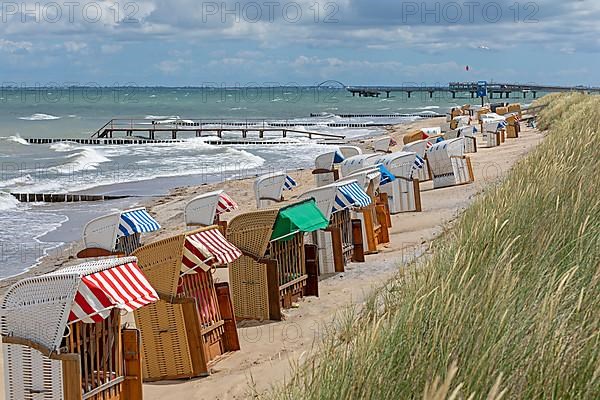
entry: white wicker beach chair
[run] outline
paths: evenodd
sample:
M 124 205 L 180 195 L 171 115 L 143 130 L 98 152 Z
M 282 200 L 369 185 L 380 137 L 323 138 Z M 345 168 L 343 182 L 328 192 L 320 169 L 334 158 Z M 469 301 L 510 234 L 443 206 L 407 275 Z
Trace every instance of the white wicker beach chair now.
M 87 223 L 84 228 L 83 235 L 84 249 L 78 253 L 78 258 L 87 258 L 123 254 L 128 255 L 141 245 L 140 240 L 141 234 L 155 231 L 161 228 L 158 222 L 151 217 L 144 207 L 141 207 L 113 213 L 95 219 Z
M 357 155 L 347 158 L 341 162 L 339 166 L 340 178 L 349 176 L 355 172 L 372 166 L 367 160 L 374 157 L 379 157 L 381 153 L 377 153 L 373 154 L 363 154 Z
M 381 173 L 378 166 L 371 166 L 353 173 L 340 179 L 337 183 L 342 183 L 355 180 L 371 198 L 371 203 L 366 207 L 356 208 L 350 212 L 353 219 L 358 219 L 361 221 L 362 243 L 366 245 L 366 249 L 368 253 L 373 253 L 377 252 L 377 245 L 389 241 L 387 231 L 384 235 L 379 231 L 387 228 L 387 216 L 384 221 L 379 221 L 376 208 L 380 187 L 381 177 Z M 382 237 L 386 238 L 384 241 Z
M 420 185 L 418 180 L 419 172 L 426 164 L 424 160 L 414 152 L 406 152 L 402 151 L 371 158 L 368 161 L 374 165 L 381 164 L 387 168 L 397 179 L 382 186 L 380 190 L 388 195 L 390 213 L 395 214 L 403 212 L 421 211 Z
M 487 147 L 495 147 L 500 144 L 499 135 L 500 130 L 506 126 L 506 118 L 497 114 L 493 113 L 489 113 L 481 115 L 481 122 L 482 132 L 484 143 Z
M 134 370 L 126 370 L 123 346 L 129 350 L 127 364 L 134 368 L 133 359 L 141 369 L 139 349 L 139 333 L 135 330 L 123 330 L 119 322 L 120 310 L 130 311 L 157 301 L 158 297 L 137 266 L 135 257 L 96 261 L 62 269 L 52 273 L 22 280 L 11 287 L 7 292 L 0 307 L 0 326 L 3 344 L 5 379 L 5 395 L 7 400 L 40 399 L 73 400 L 111 398 L 121 398 L 126 392 L 134 399 L 141 399 L 141 375 Z
M 403 147 L 402 152 L 413 152 L 417 154 L 420 158 L 426 160 L 427 150 L 437 140 L 433 139 L 424 139 L 413 142 L 407 144 Z M 431 180 L 429 169 L 427 162 L 425 162 L 422 168 L 420 168 L 416 171 L 416 175 L 413 174 L 413 177 L 417 178 L 421 182 L 423 182 Z
M 371 198 L 360 186 L 356 180 L 337 182 L 305 192 L 301 195 L 299 199 L 308 199 L 313 198 L 326 219 L 330 221 L 328 230 L 315 232 L 314 242 L 318 247 L 320 273 L 328 274 L 342 271 L 347 262 L 351 259 L 353 250 L 352 227 L 350 211 L 355 207 L 363 207 L 371 204 Z
M 477 142 L 476 138 L 477 128 L 474 126 L 465 126 L 460 128 L 446 132 L 444 135 L 444 140 L 455 139 L 461 137 L 465 138 L 465 153 L 477 153 Z
M 424 128 L 420 128 L 421 131 L 430 136 L 437 136 L 442 134 L 442 128 L 440 127 L 428 127 Z
M 378 139 L 373 142 L 373 148 L 375 152 L 381 152 L 386 153 L 390 152 L 390 148 L 394 143 L 393 139 L 391 137 L 387 136 Z
M 362 154 L 362 150 L 360 147 L 356 146 L 344 145 L 339 145 L 339 150 L 343 157 L 346 158 Z
M 219 222 L 219 215 L 232 211 L 238 208 L 237 203 L 226 193 L 222 190 L 218 190 L 200 195 L 195 197 L 187 203 L 184 209 L 184 217 L 186 226 L 198 226 L 207 227 Z
M 465 139 L 461 137 L 440 142 L 433 145 L 428 151 L 428 159 L 433 177 L 434 188 L 439 188 L 449 186 L 471 183 L 474 179 L 470 159 L 464 155 L 465 147 Z
M 339 178 L 336 165 L 343 161 L 344 157 L 340 151 L 336 150 L 322 154 L 316 157 L 315 162 L 315 169 L 312 171 L 315 176 L 315 180 L 317 187 L 325 186 L 334 182 Z
M 263 175 L 257 178 L 254 183 L 255 199 L 256 197 L 257 208 L 264 208 L 279 202 L 283 201 L 283 195 L 287 174 L 284 172 L 276 172 L 269 174 Z

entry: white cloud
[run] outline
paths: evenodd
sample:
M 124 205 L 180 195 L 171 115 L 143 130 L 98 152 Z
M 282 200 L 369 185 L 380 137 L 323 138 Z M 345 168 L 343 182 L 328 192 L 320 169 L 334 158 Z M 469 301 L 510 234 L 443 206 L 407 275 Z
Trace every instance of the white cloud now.
M 181 71 L 183 66 L 189 62 L 183 59 L 176 59 L 174 60 L 165 60 L 158 63 L 156 67 L 163 73 L 169 75 L 174 74 Z
M 68 41 L 63 44 L 64 49 L 68 52 L 73 53 L 77 53 L 82 51 L 86 49 L 87 48 L 87 44 L 83 42 Z
M 33 48 L 33 44 L 28 41 L 13 41 L 0 38 L 0 50 L 2 50 L 11 53 L 17 53 L 25 51 L 26 52 L 31 52 Z
M 114 54 L 120 52 L 123 48 L 123 46 L 119 44 L 102 44 L 100 48 L 102 53 L 105 54 Z

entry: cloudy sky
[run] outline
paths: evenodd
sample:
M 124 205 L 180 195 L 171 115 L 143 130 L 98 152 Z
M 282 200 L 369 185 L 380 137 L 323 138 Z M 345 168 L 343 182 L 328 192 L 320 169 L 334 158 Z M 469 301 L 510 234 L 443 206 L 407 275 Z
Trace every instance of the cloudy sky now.
M 101 1 L 58 1 L 54 2 L 2 2 L 0 10 L 0 81 L 31 85 L 52 83 L 166 85 L 173 86 L 215 84 L 230 86 L 250 84 L 315 84 L 332 78 L 347 84 L 369 84 L 444 83 L 457 80 L 493 80 L 499 82 L 600 85 L 600 0 L 541 0 L 534 2 L 507 0 L 423 1 L 382 0 L 210 1 L 187 0 Z

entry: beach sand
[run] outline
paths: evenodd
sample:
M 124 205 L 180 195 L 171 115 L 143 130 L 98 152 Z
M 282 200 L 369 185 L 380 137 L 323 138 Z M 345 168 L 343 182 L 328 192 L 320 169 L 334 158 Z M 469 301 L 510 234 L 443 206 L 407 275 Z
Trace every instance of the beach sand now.
M 486 188 L 497 183 L 517 161 L 536 146 L 543 138 L 541 132 L 524 127 L 519 139 L 509 139 L 499 147 L 489 149 L 480 148 L 478 153 L 470 154 L 475 176 L 475 183 L 443 189 L 433 190 L 431 182 L 422 183 L 421 190 L 423 212 L 392 215 L 391 243 L 383 247 L 378 254 L 366 256 L 366 263 L 350 263 L 345 272 L 320 280 L 320 298 L 308 297 L 301 301 L 298 308 L 285 310 L 285 321 L 243 322 L 238 325 L 242 350 L 225 356 L 213 366 L 211 376 L 187 381 L 170 381 L 143 385 L 145 400 L 216 399 L 240 399 L 263 393 L 273 385 L 283 384 L 295 365 L 306 359 L 311 352 L 317 349 L 316 345 L 336 318 L 342 318 L 347 307 L 360 307 L 370 291 L 382 285 L 395 274 L 404 263 L 426 252 L 431 241 L 448 228 L 460 213 Z M 253 178 L 195 187 L 176 189 L 168 195 L 145 204 L 163 227 L 158 233 L 144 237 L 145 242 L 175 234 L 184 230 L 183 217 L 183 205 L 194 195 L 222 188 L 240 204 L 240 212 L 255 209 Z M 60 255 L 46 258 L 41 265 L 30 271 L 28 275 L 43 273 L 78 261 L 71 258 L 81 244 L 68 245 Z M 399 151 L 402 147 L 402 136 L 421 127 L 443 125 L 444 119 L 431 119 L 393 127 L 388 131 L 400 144 L 392 150 Z M 289 173 L 299 182 L 299 187 L 285 194 L 288 201 L 314 186 L 314 179 L 309 169 Z M 226 271 L 220 270 L 218 279 L 227 280 Z M 369 141 L 363 141 L 359 146 L 368 147 Z M 236 214 L 230 213 L 223 219 L 229 219 Z M 10 282 L 1 282 L 4 289 Z

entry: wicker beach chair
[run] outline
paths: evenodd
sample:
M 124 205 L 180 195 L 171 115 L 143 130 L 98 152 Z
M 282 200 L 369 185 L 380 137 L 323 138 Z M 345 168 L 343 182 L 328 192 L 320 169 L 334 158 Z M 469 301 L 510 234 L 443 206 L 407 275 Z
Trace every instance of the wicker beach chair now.
M 361 220 L 362 241 L 366 246 L 365 254 L 372 254 L 378 252 L 378 245 L 382 244 L 389 243 L 389 237 L 388 222 L 390 219 L 389 212 L 389 208 L 384 205 L 379 196 L 382 177 L 382 173 L 379 166 L 370 166 L 372 167 L 357 171 L 337 181 L 342 182 L 355 180 L 371 198 L 371 202 L 369 205 L 355 208 L 351 217 Z M 392 174 L 389 179 L 395 180 Z
M 338 148 L 343 157 L 346 158 L 362 154 L 362 150 L 360 147 L 356 146 L 344 145 L 340 145 Z
M 476 138 L 477 128 L 474 126 L 467 126 L 452 130 L 444 133 L 444 140 L 455 139 L 461 137 L 465 138 L 465 153 L 477 153 L 477 142 Z
M 77 254 L 78 258 L 87 258 L 108 256 L 115 255 L 128 255 L 141 245 L 140 239 L 142 234 L 159 230 L 160 226 L 157 221 L 153 219 L 144 207 L 137 208 L 113 213 L 94 219 L 86 224 L 84 228 L 83 235 L 84 249 Z
M 520 127 L 520 119 L 519 112 L 510 112 L 505 115 L 506 121 L 506 138 L 518 138 L 521 130 Z M 510 105 L 509 108 L 510 111 Z
M 371 202 L 371 198 L 360 186 L 356 180 L 344 182 L 336 182 L 332 184 L 305 192 L 299 198 L 304 199 L 314 199 L 317 206 L 329 222 L 328 228 L 323 231 L 318 231 L 313 234 L 313 241 L 318 247 L 319 270 L 321 274 L 330 274 L 344 271 L 345 266 L 353 257 L 355 239 L 353 232 L 353 224 L 351 216 L 351 209 L 355 207 L 367 207 Z
M 240 349 L 228 285 L 214 282 L 211 267 L 231 263 L 241 256 L 241 252 L 222 235 L 218 226 L 213 225 L 154 242 L 139 248 L 134 252 L 144 273 L 159 294 L 160 301 L 134 313 L 136 324 L 140 330 L 143 344 L 143 375 L 145 381 L 189 378 L 207 375 L 211 364 L 223 354 Z
M 493 113 L 481 115 L 481 121 L 482 132 L 484 143 L 486 147 L 495 147 L 501 145 L 503 132 L 506 126 L 506 118 L 497 114 Z
M 372 153 L 370 154 L 362 154 L 349 157 L 342 161 L 339 165 L 340 178 L 346 177 L 358 171 L 366 168 L 373 165 L 368 163 L 369 158 L 379 157 L 381 153 Z
M 437 140 L 428 138 L 411 142 L 403 146 L 402 152 L 412 152 L 417 154 L 421 159 L 426 160 L 422 168 L 419 168 L 413 176 L 415 178 L 422 182 L 428 181 L 432 179 L 428 165 L 427 160 L 427 149 Z
M 419 171 L 426 165 L 426 161 L 413 152 L 397 152 L 369 159 L 370 162 L 376 165 L 381 164 L 397 178 L 393 181 L 381 186 L 381 191 L 387 194 L 390 212 L 391 214 L 395 214 L 405 212 L 418 212 L 422 211 L 420 190 Z
M 339 178 L 339 173 L 336 165 L 340 163 L 344 160 L 344 157 L 340 151 L 336 150 L 322 154 L 316 157 L 315 162 L 315 168 L 312 173 L 315 175 L 315 182 L 318 188 L 332 183 Z
M 438 188 L 471 183 L 474 181 L 473 171 L 469 157 L 464 155 L 465 139 L 462 137 L 454 139 L 451 139 L 434 144 L 428 151 L 428 158 L 433 177 L 434 188 Z
M 135 329 L 124 329 L 120 321 L 121 311 L 133 311 L 156 301 L 158 296 L 137 266 L 137 260 L 133 257 L 100 260 L 62 269 L 52 273 L 22 280 L 11 287 L 5 295 L 0 309 L 5 375 L 5 399 L 10 400 L 40 399 L 82 400 L 121 399 L 135 400 L 142 399 L 141 357 L 139 332 Z
M 295 180 L 284 172 L 276 172 L 260 176 L 255 180 L 254 187 L 255 195 L 257 204 L 257 208 L 264 208 L 283 201 L 283 191 L 290 190 L 298 186 Z
M 233 218 L 228 225 L 227 238 L 242 250 L 243 256 L 230 265 L 230 276 L 236 317 L 243 319 L 280 320 L 282 316 L 281 310 L 289 307 L 302 296 L 318 295 L 318 269 L 315 257 L 316 251 L 312 245 L 305 244 L 304 239 L 306 233 L 326 228 L 328 223 L 313 201 L 308 200 L 277 209 L 268 209 L 241 214 Z
M 205 227 L 213 225 L 221 225 L 220 216 L 224 213 L 232 211 L 238 208 L 237 203 L 226 193 L 222 190 L 218 190 L 200 195 L 195 197 L 188 202 L 184 209 L 184 217 L 186 226 L 191 227 Z
M 392 137 L 387 136 L 376 139 L 373 143 L 373 148 L 374 152 L 387 153 L 391 152 L 390 148 L 396 145 L 396 143 L 393 139 Z

